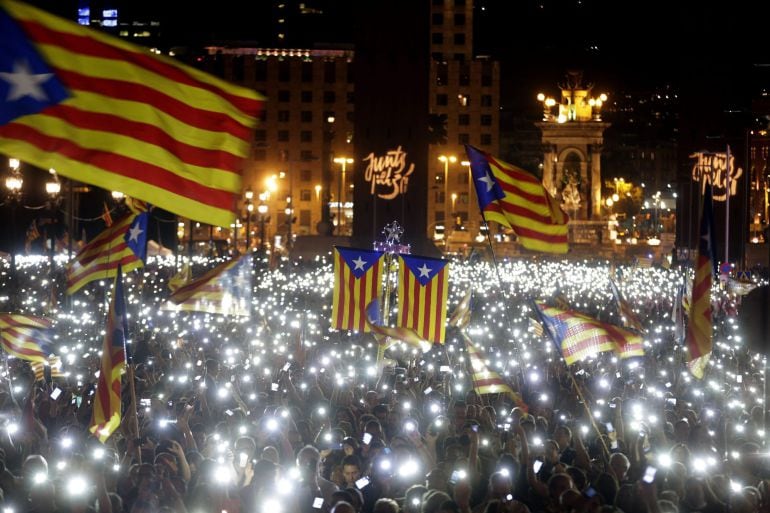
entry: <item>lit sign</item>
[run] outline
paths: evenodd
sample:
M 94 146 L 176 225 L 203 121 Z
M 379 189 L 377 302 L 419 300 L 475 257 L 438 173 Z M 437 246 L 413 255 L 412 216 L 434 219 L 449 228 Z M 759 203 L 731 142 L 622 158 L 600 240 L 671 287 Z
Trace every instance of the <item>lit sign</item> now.
M 390 200 L 395 198 L 400 194 L 406 194 L 408 183 L 408 178 L 414 171 L 414 164 L 410 163 L 407 168 L 406 154 L 399 145 L 396 150 L 390 150 L 383 156 L 375 156 L 373 152 L 363 159 L 368 162 L 365 172 L 365 180 L 370 183 L 372 196 L 376 193 L 379 198 Z M 377 192 L 383 188 L 387 188 L 387 192 Z
M 730 196 L 735 196 L 737 192 L 737 187 L 738 179 L 742 176 L 743 172 L 742 168 L 735 166 L 734 157 L 731 153 L 729 164 L 729 177 L 727 173 L 728 167 L 727 157 L 726 153 L 715 153 L 697 152 L 690 155 L 690 158 L 695 160 L 692 170 L 692 177 L 693 181 L 699 182 L 703 193 L 707 184 L 711 182 L 713 189 L 713 201 L 726 201 L 727 197 L 727 186 L 729 178 Z

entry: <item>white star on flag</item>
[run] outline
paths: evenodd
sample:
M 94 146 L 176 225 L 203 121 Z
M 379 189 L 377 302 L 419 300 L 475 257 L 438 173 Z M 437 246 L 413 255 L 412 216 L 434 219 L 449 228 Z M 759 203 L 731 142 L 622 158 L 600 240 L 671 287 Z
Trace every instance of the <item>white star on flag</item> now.
M 492 189 L 494 185 L 493 179 L 489 176 L 489 174 L 485 172 L 485 175 L 482 177 L 477 179 L 477 181 L 482 182 L 487 185 L 485 186 L 487 187 L 486 192 L 490 192 Z
M 418 277 L 428 277 L 431 270 L 431 268 L 428 268 L 426 264 L 424 262 L 421 268 L 420 266 L 418 269 L 419 273 L 420 271 L 420 276 Z
M 29 96 L 37 100 L 43 101 L 49 99 L 41 85 L 53 77 L 53 73 L 33 74 L 26 61 L 17 61 L 14 65 L 14 70 L 12 73 L 4 72 L 0 72 L 0 77 L 10 85 L 7 101 L 14 101 Z
M 366 261 L 362 259 L 360 255 L 356 259 L 352 261 L 355 265 L 353 270 L 363 270 L 364 266 L 366 263 Z
M 138 238 L 143 232 L 143 231 L 139 226 L 138 224 L 133 227 L 130 230 L 129 242 L 133 241 L 138 242 Z

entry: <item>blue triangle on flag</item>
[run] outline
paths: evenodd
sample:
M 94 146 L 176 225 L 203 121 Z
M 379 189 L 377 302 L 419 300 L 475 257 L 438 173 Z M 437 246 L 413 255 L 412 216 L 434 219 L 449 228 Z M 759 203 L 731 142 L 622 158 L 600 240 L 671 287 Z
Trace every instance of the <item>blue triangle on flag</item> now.
M 0 125 L 6 124 L 18 118 L 39 112 L 52 105 L 59 103 L 71 95 L 63 83 L 58 79 L 53 70 L 43 59 L 16 21 L 4 10 L 0 8 Z
M 429 282 L 448 264 L 448 260 L 443 260 L 425 257 L 421 257 L 410 255 L 401 255 L 401 257 L 408 268 L 417 279 L 422 286 L 424 286 Z
M 146 211 L 136 216 L 125 235 L 125 240 L 130 249 L 145 263 L 147 259 L 147 235 L 149 214 Z
M 359 249 L 336 247 L 336 248 L 354 276 L 358 279 L 365 274 L 378 260 L 381 256 L 383 252 Z

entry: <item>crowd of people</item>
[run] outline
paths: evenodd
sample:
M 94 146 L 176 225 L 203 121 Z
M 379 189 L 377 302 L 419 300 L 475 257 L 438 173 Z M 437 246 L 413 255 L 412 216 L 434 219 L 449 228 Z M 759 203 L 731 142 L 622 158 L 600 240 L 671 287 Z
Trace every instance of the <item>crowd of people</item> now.
M 30 260 L 2 274 L 0 285 L 17 293 L 0 298 L 0 309 L 49 315 L 56 320 L 54 337 L 65 377 L 36 379 L 27 361 L 7 359 L 0 392 L 0 485 L 3 512 L 350 513 L 613 513 L 745 513 L 770 510 L 770 454 L 766 451 L 765 356 L 750 353 L 734 315 L 741 307 L 716 309 L 714 351 L 703 381 L 690 377 L 671 313 L 679 287 L 687 277 L 683 270 L 618 266 L 612 270 L 645 325 L 645 356 L 624 361 L 608 352 L 566 367 L 555 344 L 537 331 L 527 299 L 564 296 L 575 309 L 611 323 L 618 320 L 608 283 L 610 263 L 519 260 L 498 263 L 455 261 L 451 263 L 449 313 L 472 284 L 474 290 L 470 326 L 463 328 L 485 356 L 487 368 L 506 378 L 523 402 L 502 394 L 478 394 L 473 386 L 463 339 L 455 328 L 448 328 L 446 344 L 424 353 L 403 345 L 394 345 L 380 362 L 372 335 L 329 330 L 333 277 L 330 263 L 321 261 L 255 270 L 252 317 L 236 318 L 191 312 L 173 313 L 158 308 L 169 294 L 165 284 L 175 271 L 173 259 L 158 259 L 126 278 L 133 385 L 124 378 L 122 424 L 104 444 L 88 433 L 111 283 L 95 284 L 73 298 L 51 293 L 51 281 L 43 279 L 48 262 Z M 720 291 L 722 306 L 739 300 Z M 197 272 L 214 264 L 203 259 L 195 261 Z

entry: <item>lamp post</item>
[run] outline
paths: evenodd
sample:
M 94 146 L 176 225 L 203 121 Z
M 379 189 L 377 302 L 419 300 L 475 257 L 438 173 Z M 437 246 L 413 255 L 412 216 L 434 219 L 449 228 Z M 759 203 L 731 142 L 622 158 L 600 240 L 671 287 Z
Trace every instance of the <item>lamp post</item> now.
M 259 251 L 263 256 L 266 252 L 265 241 L 265 224 L 267 220 L 267 216 L 268 208 L 267 204 L 261 201 L 257 208 L 259 214 L 260 228 L 260 244 Z
M 287 205 L 285 209 L 286 218 L 287 226 L 287 232 L 286 249 L 287 253 L 291 248 L 292 244 L 292 233 L 293 215 L 292 200 L 291 196 L 287 196 Z
M 444 165 L 444 198 L 445 224 L 448 219 L 447 213 L 448 189 L 448 171 L 449 163 L 457 163 L 457 157 L 453 155 L 448 156 L 446 155 L 440 155 L 437 160 L 441 161 Z
M 250 231 L 251 218 L 254 208 L 253 201 L 254 193 L 250 186 L 248 187 L 244 194 L 246 206 L 246 233 L 245 237 L 246 239 L 245 250 L 247 253 L 250 249 L 251 234 Z M 236 221 L 236 251 L 237 249 L 237 235 L 238 227 Z
M 56 212 L 60 197 L 61 185 L 56 175 L 55 170 L 50 169 L 51 179 L 45 183 L 45 189 L 48 196 L 48 201 L 47 203 L 49 219 L 48 228 L 48 235 L 50 247 L 49 259 L 50 267 L 50 271 L 53 275 L 54 269 L 55 237 L 55 228 L 57 220 Z
M 12 240 L 10 249 L 12 261 L 12 268 L 15 269 L 15 245 L 17 241 L 16 210 L 21 197 L 23 182 L 23 178 L 20 171 L 20 160 L 12 158 L 9 161 L 9 174 L 5 180 L 5 185 L 8 190 L 8 195 L 11 206 L 11 236 Z
M 353 159 L 346 157 L 334 158 L 334 162 L 341 165 L 341 178 L 338 184 L 338 196 L 337 200 L 338 204 L 337 215 L 337 231 L 338 235 L 341 234 L 341 227 L 343 223 L 343 219 L 341 214 L 342 208 L 342 204 L 344 200 L 342 194 L 345 189 L 346 169 L 346 164 L 353 164 Z

